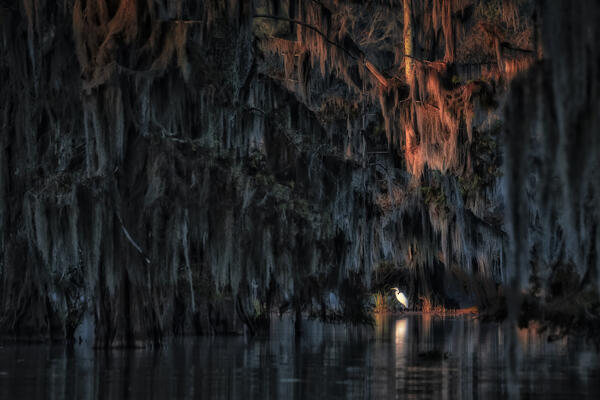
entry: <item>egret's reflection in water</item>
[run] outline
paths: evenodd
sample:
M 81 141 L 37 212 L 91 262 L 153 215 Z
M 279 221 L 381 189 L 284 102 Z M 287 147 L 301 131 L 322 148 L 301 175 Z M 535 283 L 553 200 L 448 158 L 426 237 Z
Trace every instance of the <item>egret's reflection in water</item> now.
M 239 337 L 200 338 L 177 341 L 158 351 L 143 350 L 95 351 L 88 348 L 38 345 L 0 345 L 0 399 L 195 399 L 327 399 L 334 398 L 379 399 L 407 399 L 430 398 L 455 399 L 490 399 L 506 397 L 508 385 L 505 349 L 510 333 L 504 325 L 484 324 L 469 318 L 443 318 L 413 315 L 404 317 L 377 316 L 375 329 L 328 325 L 308 321 L 303 325 L 304 335 L 298 340 L 294 339 L 293 323 L 286 319 L 273 321 L 271 338 L 247 340 Z M 519 331 L 516 336 L 521 354 L 518 375 L 520 398 L 561 399 L 600 399 L 600 367 L 598 354 L 580 340 L 572 339 L 549 343 L 532 329 Z
M 404 318 L 395 321 L 395 334 L 396 356 L 404 356 L 405 352 L 403 351 L 405 347 L 406 343 L 407 327 L 408 323 L 408 319 Z

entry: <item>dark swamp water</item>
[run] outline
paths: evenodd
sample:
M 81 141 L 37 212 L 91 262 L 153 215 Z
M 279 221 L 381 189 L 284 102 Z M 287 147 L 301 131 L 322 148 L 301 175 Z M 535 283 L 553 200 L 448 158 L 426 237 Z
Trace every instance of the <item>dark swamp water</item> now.
M 293 325 L 289 319 L 273 320 L 271 339 L 245 339 L 241 337 L 210 337 L 178 340 L 159 350 L 91 350 L 85 346 L 31 345 L 0 345 L 0 399 L 232 399 L 406 399 L 429 398 L 456 399 L 483 399 L 506 398 L 516 386 L 520 398 L 600 399 L 600 359 L 594 348 L 575 338 L 549 343 L 532 330 L 522 330 L 517 334 L 519 351 L 518 386 L 510 384 L 507 351 L 508 328 L 497 324 L 485 324 L 470 318 L 445 318 L 413 315 L 409 316 L 378 316 L 375 330 L 305 321 L 304 334 L 299 340 L 294 340 Z

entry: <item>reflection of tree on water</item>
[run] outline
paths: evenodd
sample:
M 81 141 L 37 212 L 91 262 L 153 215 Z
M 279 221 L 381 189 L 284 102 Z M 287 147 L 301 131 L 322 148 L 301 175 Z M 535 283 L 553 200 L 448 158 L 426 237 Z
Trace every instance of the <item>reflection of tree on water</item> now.
M 303 321 L 303 336 L 293 339 L 294 324 L 291 318 L 273 320 L 270 339 L 246 339 L 239 337 L 221 337 L 176 341 L 159 350 L 127 350 L 96 352 L 78 347 L 68 350 L 61 346 L 0 346 L 0 398 L 52 399 L 57 398 L 97 399 L 104 398 L 146 399 L 151 398 L 200 398 L 244 400 L 329 398 L 392 399 L 417 398 L 498 399 L 506 397 L 507 377 L 506 343 L 509 332 L 508 325 L 486 324 L 467 318 L 447 318 L 411 315 L 400 317 L 377 315 L 374 329 L 339 324 L 327 325 L 312 321 Z M 569 398 L 600 397 L 600 360 L 594 349 L 574 339 L 550 343 L 533 328 L 518 331 L 521 355 L 517 389 L 522 397 L 544 399 L 556 395 Z M 422 357 L 422 353 L 435 350 L 449 354 L 448 358 Z
M 423 341 L 425 343 L 430 343 L 431 339 L 430 337 L 430 333 L 432 321 L 431 322 L 432 316 L 432 315 L 428 313 L 426 313 L 422 315 L 421 322 L 421 326 Z M 427 351 L 432 350 L 429 348 L 423 350 Z

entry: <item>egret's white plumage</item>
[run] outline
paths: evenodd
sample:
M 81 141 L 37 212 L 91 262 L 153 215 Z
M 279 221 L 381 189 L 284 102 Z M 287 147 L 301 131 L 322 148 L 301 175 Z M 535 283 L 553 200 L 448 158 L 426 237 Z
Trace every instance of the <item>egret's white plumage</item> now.
M 394 292 L 397 300 L 406 308 L 408 308 L 408 302 L 407 298 L 404 294 L 404 293 L 399 291 L 399 289 L 394 287 L 392 289 Z

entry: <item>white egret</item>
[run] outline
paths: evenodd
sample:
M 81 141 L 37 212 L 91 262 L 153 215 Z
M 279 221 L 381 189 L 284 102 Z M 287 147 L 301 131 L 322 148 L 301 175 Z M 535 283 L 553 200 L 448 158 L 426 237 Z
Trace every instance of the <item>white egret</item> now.
M 407 298 L 403 292 L 400 292 L 398 288 L 394 287 L 395 288 L 390 289 L 394 291 L 396 298 L 405 308 L 408 308 L 408 302 Z

